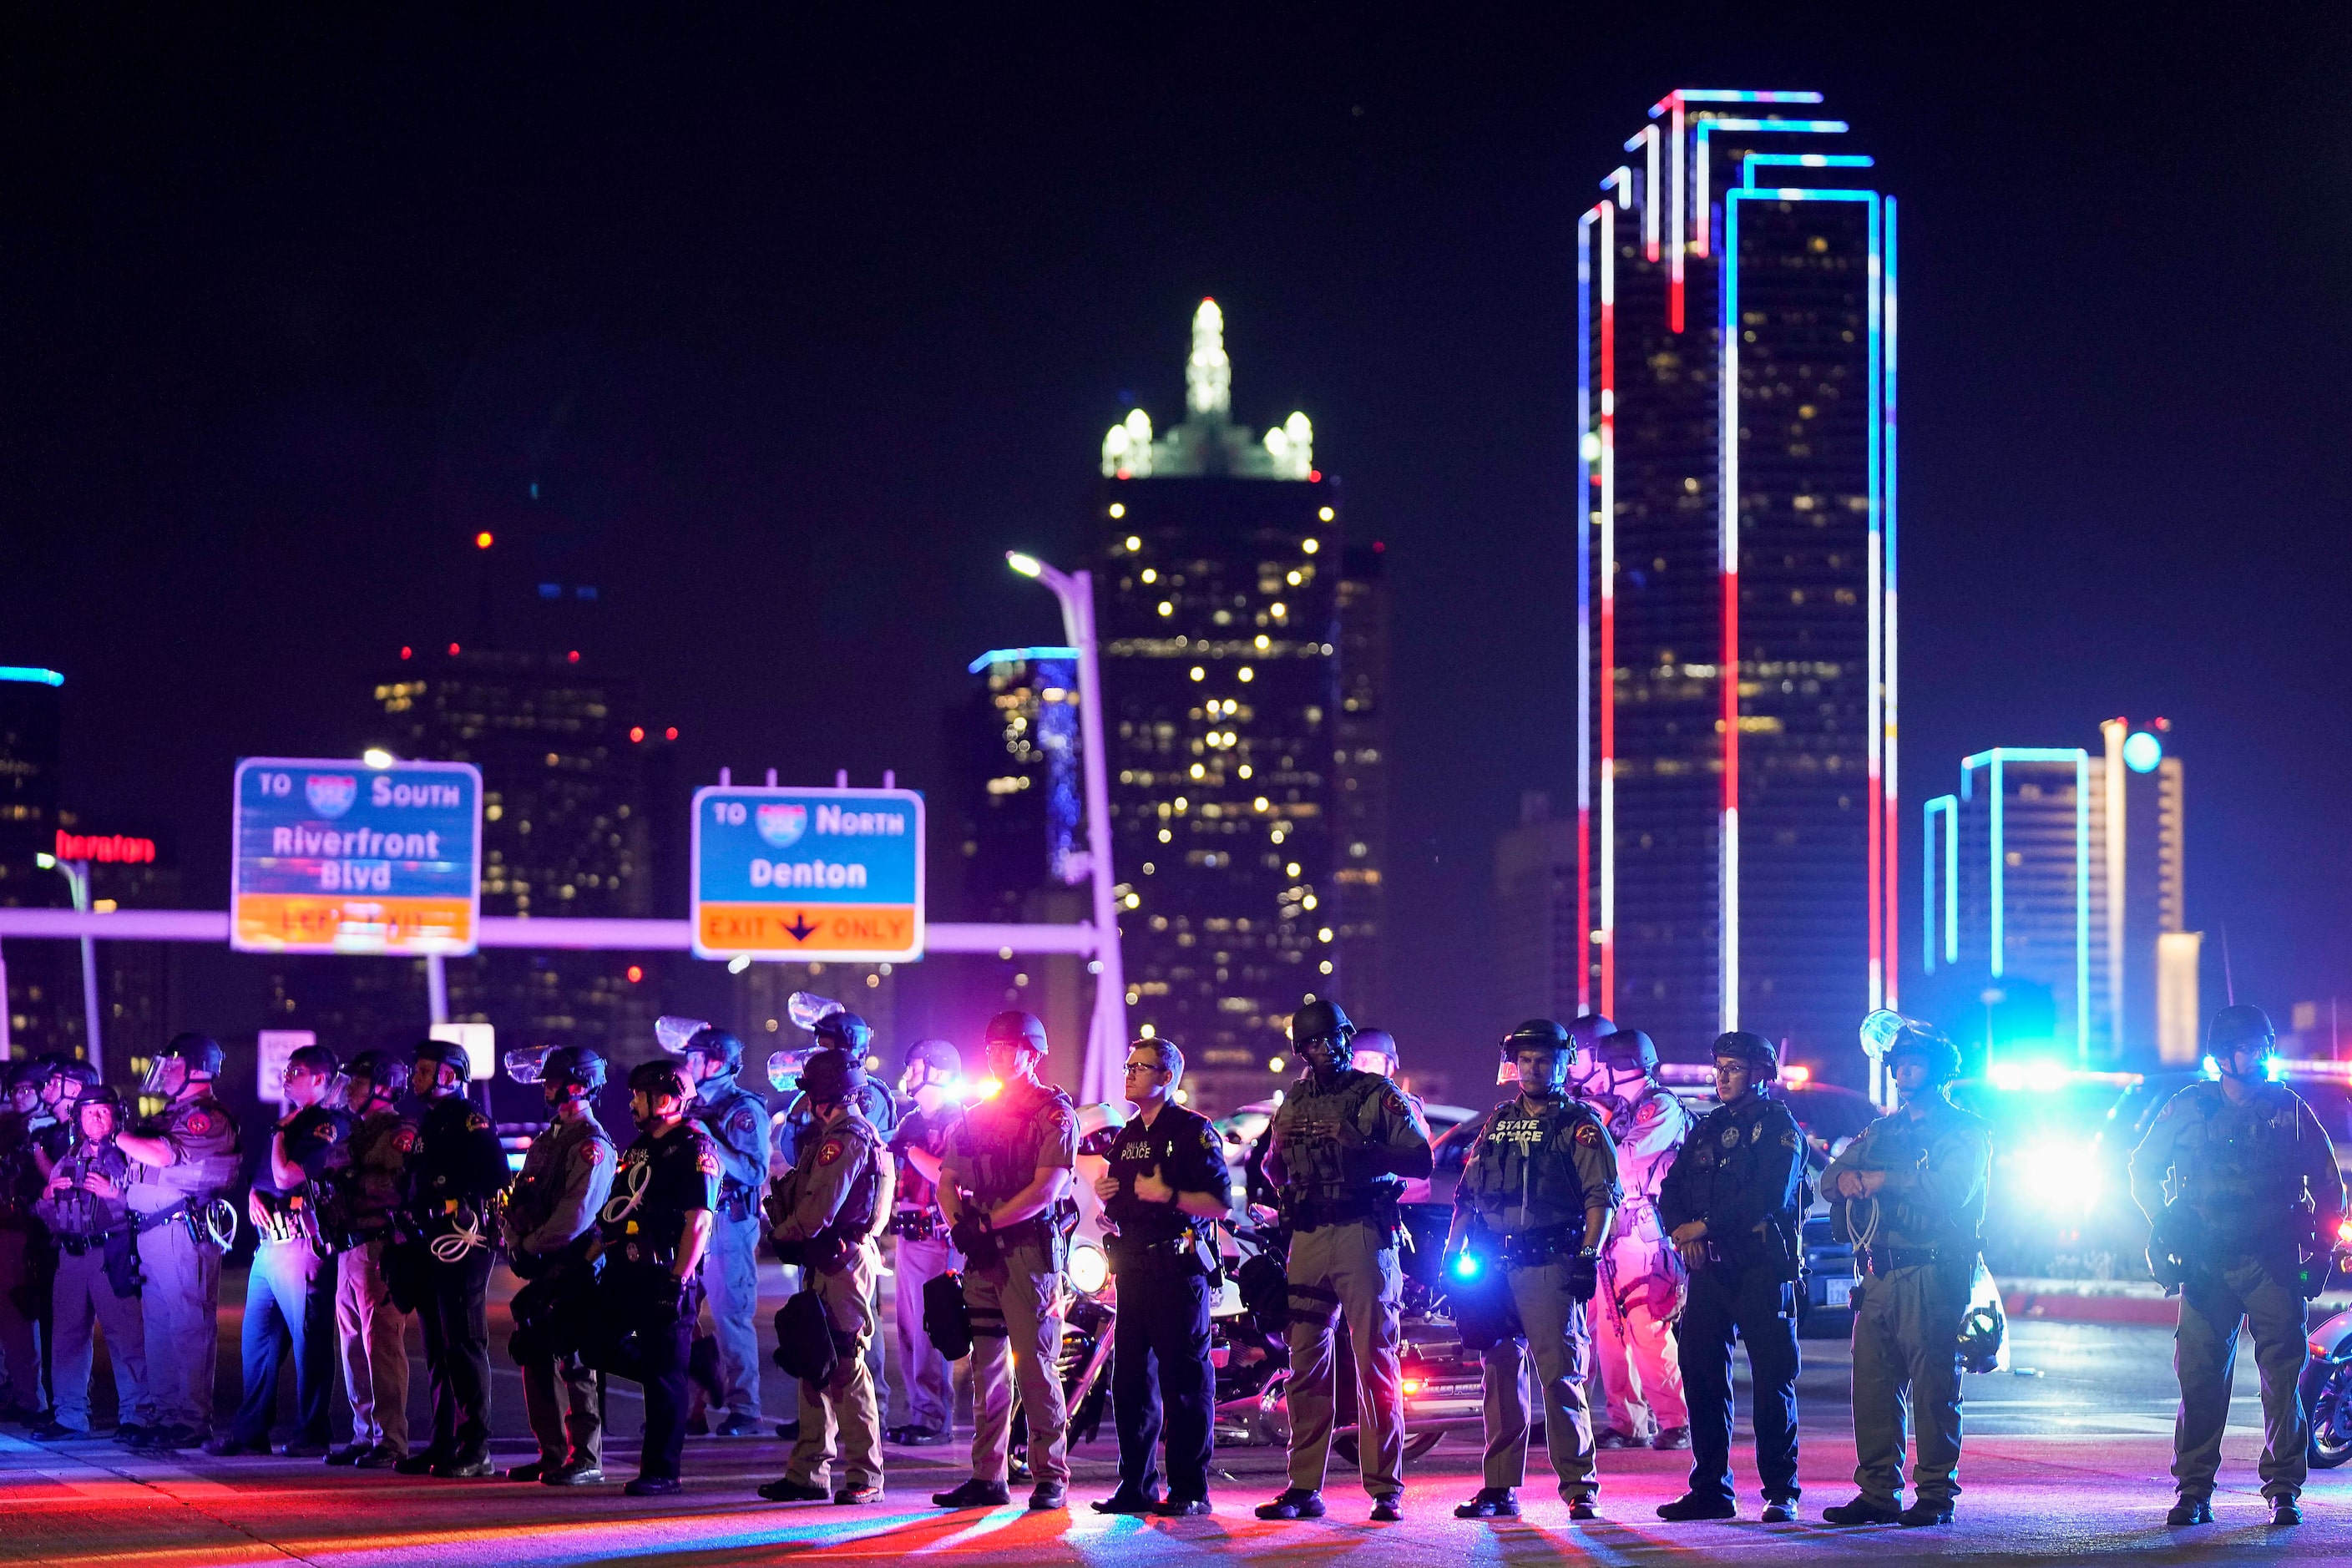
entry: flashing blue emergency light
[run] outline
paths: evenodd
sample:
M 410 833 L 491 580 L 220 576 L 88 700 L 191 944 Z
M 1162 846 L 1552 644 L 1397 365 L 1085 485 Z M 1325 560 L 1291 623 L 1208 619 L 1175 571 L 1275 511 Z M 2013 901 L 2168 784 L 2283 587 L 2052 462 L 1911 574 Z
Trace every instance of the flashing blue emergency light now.
M 2162 760 L 2163 751 L 2161 741 L 2152 731 L 2139 731 L 2129 735 L 2122 746 L 2122 758 L 2127 767 L 2137 773 L 2145 774 L 2155 770 Z
M 1459 1279 L 1467 1280 L 1475 1279 L 1481 1271 L 1481 1260 L 1474 1254 L 1465 1252 L 1458 1256 L 1453 1266 L 1453 1274 Z

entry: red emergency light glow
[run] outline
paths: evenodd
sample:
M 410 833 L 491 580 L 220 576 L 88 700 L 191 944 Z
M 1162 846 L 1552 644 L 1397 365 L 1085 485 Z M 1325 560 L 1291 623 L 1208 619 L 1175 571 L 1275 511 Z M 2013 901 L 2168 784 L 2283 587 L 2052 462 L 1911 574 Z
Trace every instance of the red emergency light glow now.
M 457 656 L 460 652 L 460 644 L 453 642 L 447 645 L 447 654 L 452 657 Z
M 413 647 L 409 646 L 403 646 L 400 650 L 400 658 L 404 661 L 413 658 Z
M 641 727 L 632 727 L 629 732 L 629 738 L 633 743 L 642 742 L 646 735 L 645 730 Z
M 478 549 L 486 551 L 492 547 L 494 541 L 494 535 L 486 530 L 475 535 L 475 542 Z
M 625 971 L 626 978 L 630 984 L 637 984 L 642 982 L 644 975 L 644 969 L 638 965 L 631 964 Z
M 578 650 L 571 650 L 567 656 L 568 663 L 575 665 L 580 662 L 581 656 Z
M 665 739 L 674 742 L 678 738 L 678 730 L 675 727 L 668 727 L 665 732 Z
M 93 861 L 108 864 L 152 864 L 157 860 L 157 845 L 152 839 L 115 835 L 78 835 L 60 829 L 55 833 L 55 858 L 62 861 Z

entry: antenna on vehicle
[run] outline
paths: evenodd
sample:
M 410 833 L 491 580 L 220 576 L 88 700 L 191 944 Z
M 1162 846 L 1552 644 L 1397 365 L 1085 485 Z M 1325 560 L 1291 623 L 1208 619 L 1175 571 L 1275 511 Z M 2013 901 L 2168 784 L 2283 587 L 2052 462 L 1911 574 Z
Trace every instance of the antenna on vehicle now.
M 2233 973 L 2231 967 L 2226 921 L 2220 922 L 2220 931 L 2224 971 L 2226 1005 L 2235 1006 Z

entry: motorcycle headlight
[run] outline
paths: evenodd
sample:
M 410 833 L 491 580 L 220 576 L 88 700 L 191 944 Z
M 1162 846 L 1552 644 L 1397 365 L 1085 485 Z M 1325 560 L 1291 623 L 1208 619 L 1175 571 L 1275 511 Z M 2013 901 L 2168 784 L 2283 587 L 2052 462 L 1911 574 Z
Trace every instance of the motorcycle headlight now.
M 1107 1258 L 1101 1249 L 1090 1244 L 1082 1243 L 1072 1248 L 1066 1267 L 1067 1273 L 1074 1287 L 1082 1292 L 1090 1294 L 1102 1289 L 1108 1279 L 1109 1272 Z

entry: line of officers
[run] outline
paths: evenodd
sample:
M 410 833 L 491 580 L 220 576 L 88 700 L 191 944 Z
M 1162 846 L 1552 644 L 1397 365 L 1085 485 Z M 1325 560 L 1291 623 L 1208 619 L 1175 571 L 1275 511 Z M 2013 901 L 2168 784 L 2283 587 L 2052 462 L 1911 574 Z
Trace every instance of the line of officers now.
M 999 1507 L 1025 1479 L 1032 1510 L 1066 1508 L 1069 1476 L 1060 1356 L 1081 1115 L 1041 1074 L 1049 1044 L 1034 1015 L 1001 1013 L 984 1031 L 992 1096 L 963 1107 L 960 1052 L 940 1039 L 909 1047 L 898 1098 L 867 1075 L 868 1026 L 839 1009 L 818 1020 L 783 1116 L 740 1083 L 741 1041 L 708 1026 L 627 1077 L 636 1138 L 622 1150 L 594 1116 L 606 1065 L 584 1047 L 509 1054 L 510 1075 L 541 1085 L 551 1118 L 512 1183 L 493 1127 L 469 1100 L 464 1051 L 428 1040 L 412 1057 L 297 1050 L 247 1205 L 260 1238 L 244 1312 L 244 1400 L 224 1429 L 214 1426 L 212 1344 L 224 1226 L 217 1201 L 241 1169 L 240 1131 L 213 1093 L 221 1047 L 190 1034 L 163 1048 L 144 1086 L 164 1107 L 138 1123 L 81 1063 L 19 1063 L 0 1131 L 0 1340 L 13 1416 L 50 1440 L 87 1434 L 92 1325 L 108 1338 L 123 1412 L 116 1440 L 146 1448 L 267 1453 L 279 1364 L 296 1363 L 298 1433 L 278 1451 L 451 1479 L 488 1476 L 487 1289 L 496 1252 L 520 1276 L 512 1344 L 540 1455 L 507 1478 L 564 1486 L 602 1481 L 602 1373 L 644 1384 L 646 1432 L 633 1495 L 671 1494 L 698 1402 L 723 1436 L 760 1430 L 756 1265 L 763 1244 L 801 1285 L 777 1321 L 777 1361 L 800 1382 L 793 1455 L 765 1500 L 856 1505 L 882 1497 L 883 1447 L 952 1441 L 955 1361 L 970 1356 L 971 1478 L 932 1500 L 943 1508 Z M 1519 1092 L 1473 1122 L 1440 1266 L 1456 1325 L 1485 1364 L 1483 1484 L 1456 1517 L 1515 1517 L 1536 1415 L 1570 1518 L 1597 1518 L 1599 1450 L 1641 1445 L 1693 1450 L 1689 1493 L 1656 1510 L 1666 1521 L 1733 1518 L 1731 1351 L 1747 1344 L 1764 1520 L 1797 1517 L 1797 1300 L 1811 1184 L 1804 1131 L 1779 1097 L 1775 1047 L 1747 1031 L 1714 1042 L 1717 1107 L 1696 1121 L 1663 1086 L 1649 1037 L 1593 1017 L 1527 1022 L 1502 1042 L 1502 1074 Z M 2265 1073 L 2275 1034 L 2259 1008 L 2231 1006 L 2208 1030 L 2219 1078 L 2168 1100 L 2133 1160 L 2133 1190 L 2154 1221 L 2150 1267 L 2182 1293 L 2174 1525 L 2208 1522 L 2240 1323 L 2252 1324 L 2267 1425 L 2261 1475 L 2277 1524 L 2296 1522 L 2307 1435 L 2298 1393 L 2305 1303 L 2317 1292 L 2345 1202 L 2331 1145 L 2306 1105 Z M 1291 1020 L 1301 1075 L 1282 1098 L 1252 1169 L 1251 1192 L 1279 1216 L 1237 1281 L 1253 1321 L 1287 1352 L 1288 1483 L 1260 1518 L 1321 1517 L 1342 1346 L 1355 1361 L 1360 1476 L 1377 1521 L 1402 1517 L 1402 1202 L 1433 1170 L 1428 1122 L 1394 1079 L 1394 1045 L 1323 998 Z M 1960 1370 L 1990 1330 L 1975 1297 L 1992 1142 L 1987 1124 L 1948 1100 L 1959 1054 L 1934 1027 L 1886 1015 L 1890 1028 L 1866 1039 L 1900 1099 L 1821 1173 L 1838 1232 L 1857 1252 L 1852 1394 L 1859 1496 L 1822 1513 L 1830 1524 L 1948 1523 L 1959 1490 Z M 1206 1514 L 1214 1393 L 1210 1321 L 1232 1196 L 1217 1130 L 1176 1101 L 1184 1059 L 1173 1041 L 1140 1039 L 1123 1064 L 1129 1115 L 1088 1141 L 1119 1300 L 1112 1372 L 1121 1480 L 1098 1512 Z M 879 1238 L 895 1234 L 901 1424 L 883 1432 L 877 1405 Z M 423 1332 L 433 1430 L 421 1447 L 407 1433 L 406 1314 Z M 328 1450 L 329 1389 L 339 1362 L 353 1422 L 349 1444 Z M 1600 1426 L 1587 1386 L 1597 1366 L 1608 1392 Z M 1028 1455 L 1013 1455 L 1016 1394 Z

